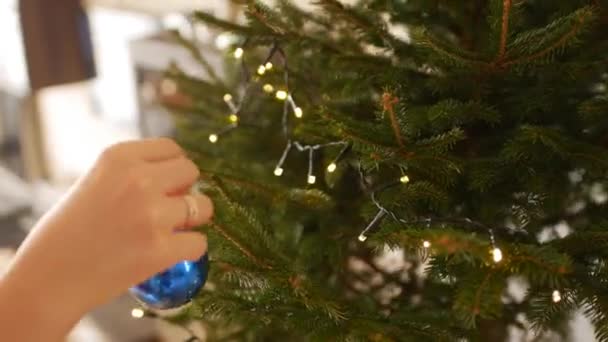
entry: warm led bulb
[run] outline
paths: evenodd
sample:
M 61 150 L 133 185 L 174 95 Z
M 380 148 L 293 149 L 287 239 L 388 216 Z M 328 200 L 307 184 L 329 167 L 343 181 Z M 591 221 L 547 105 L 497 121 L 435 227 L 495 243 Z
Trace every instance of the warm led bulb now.
M 275 168 L 274 173 L 275 176 L 279 177 L 283 175 L 284 169 L 280 167 L 276 167 L 278 168 Z
M 309 175 L 308 178 L 308 183 L 311 184 L 315 184 L 316 182 L 316 176 L 312 175 Z
M 212 143 L 216 143 L 218 141 L 218 137 L 219 138 L 217 134 L 212 134 L 210 135 L 209 136 L 209 141 Z
M 145 314 L 145 313 L 142 309 L 138 308 L 133 308 L 131 312 L 131 316 L 134 318 L 138 318 L 136 319 L 143 318 Z
M 492 252 L 493 256 L 493 259 L 495 263 L 500 263 L 498 262 L 502 261 L 503 257 L 502 251 L 498 248 L 494 248 Z
M 362 234 L 360 236 L 359 234 L 358 240 L 361 242 L 365 242 L 367 240 L 367 236 L 366 236 Z
M 557 303 L 561 301 L 562 299 L 560 291 L 556 290 L 554 290 L 552 294 L 552 299 L 554 303 Z
M 410 182 L 410 180 L 408 176 L 406 175 L 405 175 L 401 177 L 400 180 L 401 183 L 406 184 Z
M 166 96 L 170 96 L 175 95 L 178 91 L 178 86 L 176 82 L 170 79 L 165 79 L 161 82 L 160 87 L 161 93 Z
M 294 114 L 296 118 L 302 118 L 303 116 L 303 111 L 300 107 L 296 107 L 294 110 Z
M 429 248 L 431 247 L 431 243 L 428 241 L 424 241 L 423 243 L 423 247 L 428 249 Z
M 330 173 L 332 173 L 336 171 L 337 167 L 336 163 L 332 163 L 328 165 L 327 170 Z
M 237 59 L 239 59 L 243 57 L 244 51 L 241 47 L 237 48 L 234 52 L 234 57 Z
M 232 101 L 233 98 L 231 94 L 228 93 L 224 95 L 223 100 L 226 102 Z
M 263 87 L 264 92 L 269 93 L 275 92 L 274 91 L 274 87 L 270 84 L 265 84 Z
M 286 91 L 282 90 L 278 90 L 276 93 L 276 98 L 280 100 L 286 100 L 288 97 L 288 93 Z
M 273 64 L 271 62 L 267 62 L 264 66 L 266 70 L 271 70 L 273 68 Z
M 229 121 L 232 123 L 237 123 L 239 119 L 237 115 L 235 114 L 231 114 L 229 117 Z
M 260 65 L 257 70 L 257 72 L 260 76 L 265 74 L 266 70 L 265 66 L 264 65 Z

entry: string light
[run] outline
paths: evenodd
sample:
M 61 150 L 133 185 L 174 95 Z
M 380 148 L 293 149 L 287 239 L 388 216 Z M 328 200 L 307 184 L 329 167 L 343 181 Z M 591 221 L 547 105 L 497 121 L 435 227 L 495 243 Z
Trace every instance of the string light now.
M 174 81 L 170 79 L 165 79 L 161 82 L 160 89 L 161 89 L 161 93 L 165 96 L 171 96 L 177 94 L 178 90 L 178 84 Z
M 133 310 L 132 308 L 131 315 L 132 317 L 138 319 L 143 318 L 145 315 L 145 311 L 139 308 L 134 308 Z
M 276 167 L 275 168 L 274 174 L 279 177 L 283 174 L 284 171 L 282 167 L 292 147 L 292 144 L 290 140 L 289 140 L 279 161 Z
M 293 112 L 295 117 L 298 118 L 302 118 L 303 116 L 303 111 L 301 107 L 297 106 L 292 96 L 290 95 L 288 95 L 286 99 Z
M 270 84 L 265 84 L 263 87 L 264 92 L 269 93 L 273 93 L 274 91 L 274 87 Z
M 330 174 L 331 173 L 335 172 L 337 168 L 337 164 L 333 162 L 332 163 L 328 165 L 327 170 Z
M 288 97 L 288 93 L 286 91 L 282 90 L 278 90 L 275 95 L 278 100 L 282 100 L 283 101 L 287 99 Z
M 302 118 L 303 116 L 303 111 L 300 107 L 296 107 L 294 110 L 294 114 L 296 118 Z
M 370 233 L 378 228 L 383 220 L 384 220 L 388 213 L 388 211 L 382 209 L 378 211 L 378 212 L 374 218 L 367 227 L 363 230 L 359 236 L 358 240 L 361 242 L 365 242 L 367 240 L 368 236 Z
M 499 264 L 503 259 L 503 253 L 496 245 L 495 235 L 492 228 L 485 225 L 483 223 L 475 222 L 468 218 L 442 218 L 434 219 L 429 217 L 423 220 L 409 221 L 400 218 L 393 212 L 385 208 L 377 199 L 377 192 L 383 191 L 396 185 L 409 183 L 410 179 L 407 175 L 403 175 L 398 182 L 393 182 L 376 187 L 376 190 L 371 191 L 371 200 L 378 209 L 378 212 L 372 221 L 362 232 L 359 239 L 362 242 L 366 240 L 369 233 L 378 229 L 378 226 L 385 216 L 390 215 L 396 221 L 406 225 L 416 225 L 422 223 L 426 223 L 427 229 L 430 229 L 432 221 L 437 221 L 446 223 L 465 224 L 475 228 L 487 229 L 489 235 L 492 248 L 491 252 L 494 262 Z M 359 163 L 359 174 L 364 190 L 369 191 L 371 186 L 367 181 L 366 175 L 361 163 Z M 430 241 L 422 241 L 423 248 L 430 248 L 431 245 Z M 345 153 L 346 149 L 341 152 Z
M 349 144 L 343 141 L 324 144 L 312 145 L 306 145 L 290 140 L 290 130 L 288 116 L 290 108 L 296 118 L 302 118 L 304 114 L 303 109 L 296 105 L 295 101 L 289 91 L 289 70 L 286 57 L 281 48 L 275 44 L 272 48 L 264 64 L 259 65 L 257 69 L 257 74 L 262 75 L 275 67 L 270 61 L 277 53 L 283 62 L 284 72 L 283 77 L 285 81 L 284 88 L 276 90 L 272 84 L 267 83 L 262 86 L 264 92 L 270 94 L 274 92 L 275 98 L 281 101 L 285 101 L 282 123 L 284 136 L 288 139 L 284 152 L 274 170 L 274 174 L 279 177 L 284 174 L 284 170 L 283 166 L 293 146 L 295 146 L 300 152 L 309 151 L 309 165 L 307 177 L 308 184 L 315 184 L 318 178 L 313 174 L 314 168 L 314 151 L 327 147 L 335 145 L 340 145 L 344 146 L 338 157 L 329 167 L 330 172 L 334 172 L 337 167 L 337 163 L 342 157 L 348 148 Z M 234 103 L 232 95 L 226 93 L 224 100 L 230 108 L 232 113 L 227 119 L 232 123 L 220 132 L 209 136 L 209 140 L 213 143 L 217 142 L 220 135 L 224 134 L 238 126 L 239 116 L 241 106 L 245 101 L 242 99 L 238 105 Z M 243 80 L 246 91 L 242 98 L 245 99 L 252 88 L 250 86 L 251 78 L 244 62 L 242 68 L 244 77 Z M 244 54 L 243 48 L 239 47 L 234 52 L 234 57 L 238 59 L 242 58 Z
M 324 144 L 312 145 L 304 145 L 298 142 L 293 142 L 289 139 L 290 135 L 288 119 L 288 113 L 290 108 L 296 118 L 302 118 L 304 114 L 303 109 L 296 104 L 294 98 L 289 92 L 288 88 L 289 84 L 289 70 L 286 57 L 281 48 L 275 44 L 272 48 L 270 54 L 266 60 L 267 62 L 258 66 L 257 72 L 260 76 L 275 67 L 270 60 L 277 54 L 282 58 L 284 66 L 284 76 L 285 84 L 283 89 L 275 90 L 273 85 L 268 83 L 263 85 L 263 91 L 270 94 L 274 92 L 277 99 L 286 102 L 284 106 L 282 125 L 283 123 L 283 132 L 288 141 L 282 156 L 274 170 L 275 176 L 282 176 L 284 173 L 283 165 L 292 147 L 295 146 L 300 152 L 309 151 L 309 165 L 307 179 L 308 184 L 315 184 L 318 178 L 313 174 L 314 168 L 314 151 L 323 148 L 335 145 L 340 145 L 344 146 L 337 159 L 327 167 L 329 172 L 334 172 L 337 167 L 337 163 L 342 157 L 350 145 L 343 141 Z M 250 86 L 251 78 L 244 62 L 242 63 L 243 75 L 245 76 L 243 80 L 245 88 L 245 92 L 237 106 L 232 95 L 228 93 L 224 95 L 223 99 L 229 107 L 232 113 L 227 117 L 231 124 L 219 132 L 209 135 L 209 141 L 212 143 L 217 143 L 220 136 L 238 127 L 239 115 L 242 106 L 245 101 L 251 88 Z M 234 58 L 241 59 L 244 55 L 244 49 L 240 47 L 234 50 Z
M 495 247 L 492 251 L 493 259 L 495 263 L 498 263 L 502 261 L 503 259 L 503 254 L 501 250 L 497 247 Z
M 257 70 L 258 75 L 262 76 L 263 75 L 266 73 L 266 67 L 264 65 L 260 65 Z
M 315 184 L 316 180 L 316 178 L 313 174 L 314 165 L 314 153 L 315 149 L 316 148 L 308 146 L 310 147 L 307 147 L 309 151 L 309 164 L 307 180 L 308 184 Z M 301 147 L 299 143 L 296 143 L 296 147 L 300 150 L 305 150 L 306 148 L 305 147 Z
M 560 291 L 556 290 L 554 290 L 552 294 L 552 299 L 554 303 L 559 303 L 562 299 L 562 297 Z

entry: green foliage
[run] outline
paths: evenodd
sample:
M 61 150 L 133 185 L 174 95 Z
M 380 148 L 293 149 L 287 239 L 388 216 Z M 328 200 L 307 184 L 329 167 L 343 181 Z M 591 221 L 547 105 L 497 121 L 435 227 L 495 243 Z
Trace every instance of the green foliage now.
M 233 23 L 199 11 L 193 17 L 208 26 L 238 34 L 246 51 L 244 66 L 255 72 L 275 44 L 287 58 L 272 56 L 273 69 L 251 79 L 250 92 L 239 115 L 239 127 L 221 136 L 216 145 L 208 142 L 209 134 L 218 132 L 228 124 L 223 94 L 242 90 L 241 62 L 227 57 L 224 73 L 211 67 L 200 47 L 175 33 L 175 37 L 208 74 L 201 79 L 186 74 L 175 64 L 167 72 L 188 101 L 174 107 L 179 129 L 179 140 L 202 170 L 205 190 L 217 205 L 214 223 L 201 229 L 209 235 L 211 263 L 210 285 L 176 321 L 199 320 L 207 326 L 212 340 L 241 341 L 409 341 L 494 340 L 507 337 L 509 328 L 516 327 L 540 338 L 547 332 L 567 336 L 567 322 L 579 311 L 590 317 L 599 341 L 608 341 L 608 235 L 605 223 L 608 164 L 608 68 L 607 1 L 484 0 L 467 2 L 441 1 L 318 0 L 304 8 L 290 0 L 280 0 L 273 4 L 256 0 L 244 2 L 246 23 Z M 310 145 L 342 141 L 351 146 L 333 171 L 325 169 L 341 150 L 335 146 L 315 150 L 312 167 L 317 183 L 307 184 L 309 154 L 291 150 L 279 178 L 272 174 L 287 142 L 282 123 L 284 103 L 261 89 L 267 83 L 278 89 L 287 89 L 306 115 L 300 120 L 287 116 L 288 137 Z M 381 208 L 389 211 L 373 228 L 365 242 L 358 241 L 359 235 Z M 522 299 L 513 300 L 510 283 L 516 278 L 527 291 Z M 499 246 L 504 258 L 495 263 L 491 251 Z M 284 84 L 284 62 L 288 62 L 289 84 Z M 407 174 L 409 182 L 399 182 Z
M 512 65 L 529 64 L 545 64 L 553 61 L 568 50 L 581 44 L 581 37 L 589 28 L 596 16 L 596 8 L 590 6 L 579 9 L 568 15 L 560 17 L 544 27 L 519 33 L 508 46 L 509 51 L 507 64 Z

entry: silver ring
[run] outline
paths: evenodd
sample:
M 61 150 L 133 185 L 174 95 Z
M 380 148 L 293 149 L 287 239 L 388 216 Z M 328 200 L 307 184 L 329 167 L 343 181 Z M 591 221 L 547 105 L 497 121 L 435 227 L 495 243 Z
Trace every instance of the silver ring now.
M 183 197 L 186 203 L 187 207 L 187 216 L 184 226 L 188 226 L 194 221 L 198 218 L 199 212 L 198 204 L 194 196 L 190 195 L 187 195 Z

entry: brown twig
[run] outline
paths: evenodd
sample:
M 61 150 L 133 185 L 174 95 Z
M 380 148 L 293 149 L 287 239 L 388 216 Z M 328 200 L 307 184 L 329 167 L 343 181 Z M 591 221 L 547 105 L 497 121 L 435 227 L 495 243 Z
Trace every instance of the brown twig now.
M 493 271 L 489 271 L 485 276 L 482 282 L 477 290 L 475 295 L 475 299 L 473 305 L 473 312 L 475 316 L 479 315 L 480 313 L 480 309 L 481 295 L 484 288 L 489 281 L 492 276 L 493 276 Z
M 503 6 L 502 23 L 500 41 L 499 52 L 496 60 L 498 64 L 503 60 L 506 54 L 506 49 L 507 41 L 509 30 L 509 21 L 512 4 L 512 0 L 503 0 Z
M 398 103 L 399 99 L 387 91 L 382 96 L 382 104 L 384 112 L 388 113 L 391 121 L 391 125 L 396 139 L 398 144 L 402 148 L 404 148 L 404 144 L 403 139 L 401 135 L 401 129 L 395 113 L 395 105 Z

